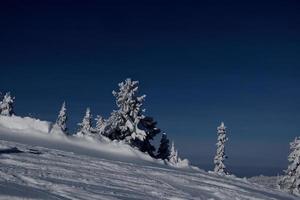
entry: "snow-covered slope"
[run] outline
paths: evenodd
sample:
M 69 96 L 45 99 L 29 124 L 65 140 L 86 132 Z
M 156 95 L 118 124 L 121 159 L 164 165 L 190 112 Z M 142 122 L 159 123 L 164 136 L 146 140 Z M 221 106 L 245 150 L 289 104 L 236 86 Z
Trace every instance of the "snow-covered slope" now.
M 278 188 L 278 183 L 277 185 L 278 180 L 282 177 L 272 176 L 265 176 L 261 175 L 259 176 L 255 176 L 248 179 L 251 182 L 262 185 L 266 187 L 272 188 L 274 189 Z
M 269 188 L 248 182 L 247 180 L 229 177 L 225 178 L 199 170 L 190 168 L 180 169 L 169 167 L 123 144 L 104 142 L 97 142 L 91 139 L 83 138 L 77 138 L 69 139 L 60 134 L 44 132 L 40 129 L 36 130 L 32 128 L 16 129 L 12 126 L 8 126 L 5 121 L 0 123 L 0 199 L 106 199 L 177 199 L 214 200 L 223 199 L 261 199 L 265 200 L 284 199 L 297 199 L 297 198 Z M 20 119 L 20 123 L 28 123 Z

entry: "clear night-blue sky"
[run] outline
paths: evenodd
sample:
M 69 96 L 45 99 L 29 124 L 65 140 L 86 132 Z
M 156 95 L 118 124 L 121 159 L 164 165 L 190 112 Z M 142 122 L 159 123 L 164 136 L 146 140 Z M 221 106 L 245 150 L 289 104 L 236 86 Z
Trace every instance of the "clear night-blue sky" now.
M 300 132 L 300 4 L 298 0 L 249 1 L 87 1 L 12 1 L 0 2 L 0 88 L 1 92 L 10 91 L 16 96 L 16 114 L 24 116 L 30 114 L 38 118 L 54 121 L 61 104 L 65 99 L 70 116 L 69 124 L 72 130 L 80 120 L 87 106 L 91 107 L 93 114 L 100 114 L 108 117 L 110 112 L 116 108 L 111 91 L 117 88 L 117 83 L 129 77 L 140 81 L 140 92 L 147 94 L 145 106 L 147 114 L 153 116 L 158 122 L 159 127 L 168 133 L 169 137 L 175 141 L 181 155 L 202 166 L 211 164 L 215 152 L 216 128 L 223 120 L 228 128 L 228 165 L 235 167 L 247 166 L 285 168 L 289 144 Z

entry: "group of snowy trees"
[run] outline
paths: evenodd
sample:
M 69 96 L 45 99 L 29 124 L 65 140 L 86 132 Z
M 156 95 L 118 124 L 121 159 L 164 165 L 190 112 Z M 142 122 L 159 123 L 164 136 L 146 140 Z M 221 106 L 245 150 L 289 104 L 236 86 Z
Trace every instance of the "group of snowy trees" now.
M 169 161 L 170 164 L 177 165 L 185 161 L 179 158 L 178 154 L 173 141 L 170 148 L 169 140 L 166 133 L 162 133 L 159 147 L 157 151 L 153 144 L 150 142 L 162 131 L 157 126 L 157 122 L 151 117 L 144 115 L 145 110 L 141 108 L 146 96 L 144 95 L 138 96 L 138 81 L 132 81 L 131 79 L 127 79 L 123 82 L 119 83 L 119 90 L 112 92 L 116 99 L 116 104 L 118 109 L 113 111 L 108 119 L 105 119 L 99 115 L 95 118 L 96 122 L 96 126 L 94 128 L 92 123 L 93 119 L 90 108 L 87 108 L 81 123 L 77 123 L 79 127 L 75 135 L 80 136 L 87 135 L 97 137 L 106 137 L 112 140 L 124 141 L 126 143 L 146 153 L 155 158 Z M 224 123 L 218 128 L 218 134 L 217 153 L 214 160 L 215 166 L 214 171 L 219 174 L 226 175 L 228 173 L 223 162 L 227 158 L 225 154 L 225 143 L 227 140 Z M 67 122 L 68 118 L 67 113 L 66 104 L 64 101 L 59 112 L 55 125 L 57 127 L 65 134 L 69 136 L 74 134 L 69 133 L 67 126 Z M 13 107 L 14 99 L 8 91 L 0 102 L 0 111 L 1 115 L 10 116 L 14 114 Z
M 176 165 L 183 161 L 178 157 L 178 153 L 173 143 L 170 149 L 169 140 L 166 133 L 162 133 L 160 145 L 157 152 L 153 144 L 151 142 L 161 131 L 157 126 L 157 122 L 151 117 L 144 115 L 145 110 L 142 108 L 146 95 L 138 95 L 138 88 L 139 82 L 127 79 L 123 82 L 119 83 L 119 87 L 117 91 L 113 91 L 112 93 L 116 99 L 117 110 L 113 111 L 108 119 L 105 119 L 99 115 L 95 118 L 96 124 L 94 128 L 93 123 L 93 118 L 90 110 L 88 107 L 81 123 L 77 123 L 79 127 L 75 135 L 80 136 L 87 135 L 97 138 L 98 137 L 105 137 L 113 140 L 122 141 L 140 150 L 140 151 L 148 153 L 152 157 L 168 161 L 169 164 Z M 69 133 L 67 127 L 67 112 L 65 101 L 62 106 L 55 124 L 58 127 L 67 135 L 74 135 Z
M 290 143 L 290 151 L 291 151 L 288 157 L 289 164 L 288 169 L 284 171 L 285 173 L 278 181 L 278 185 L 281 190 L 300 196 L 300 137 L 296 137 L 294 141 Z M 224 162 L 227 157 L 225 153 L 225 143 L 228 139 L 226 135 L 226 128 L 223 122 L 222 122 L 220 126 L 217 128 L 218 140 L 216 144 L 217 146 L 217 150 L 216 155 L 214 159 L 215 169 L 214 167 L 214 172 L 220 175 L 227 175 L 229 174 L 224 163 Z
M 68 116 L 65 101 L 63 103 L 54 126 L 60 130 L 65 134 L 69 136 L 82 136 L 86 135 L 97 138 L 105 137 L 113 140 L 122 141 L 143 152 L 147 153 L 154 158 L 165 160 L 172 165 L 176 165 L 186 161 L 180 159 L 173 143 L 170 149 L 169 140 L 166 133 L 162 133 L 161 141 L 157 152 L 155 147 L 152 143 L 152 140 L 162 132 L 157 126 L 157 122 L 152 117 L 144 115 L 145 111 L 142 107 L 145 100 L 146 95 L 138 95 L 139 83 L 138 81 L 134 81 L 129 78 L 123 82 L 119 83 L 119 87 L 117 91 L 113 91 L 112 93 L 116 99 L 117 109 L 113 111 L 108 119 L 105 119 L 99 115 L 95 118 L 96 122 L 95 128 L 93 125 L 93 117 L 89 108 L 87 108 L 81 123 L 78 123 L 78 129 L 76 133 L 70 133 L 67 127 Z M 4 96 L 0 102 L 0 114 L 6 116 L 12 116 L 14 113 L 13 106 L 15 98 L 11 96 L 9 92 L 4 95 Z

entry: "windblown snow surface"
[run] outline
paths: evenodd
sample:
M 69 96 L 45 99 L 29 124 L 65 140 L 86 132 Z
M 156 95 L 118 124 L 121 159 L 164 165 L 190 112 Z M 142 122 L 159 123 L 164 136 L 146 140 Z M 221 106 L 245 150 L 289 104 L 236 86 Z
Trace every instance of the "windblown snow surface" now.
M 193 199 L 198 200 L 232 200 L 245 199 L 254 200 L 297 199 L 296 197 L 280 192 L 280 191 L 249 182 L 245 179 L 230 177 L 220 177 L 192 167 L 176 168 L 168 166 L 159 161 L 154 160 L 124 144 L 110 142 L 103 140 L 99 142 L 91 138 L 68 138 L 53 129 L 50 123 L 29 118 L 11 117 L 0 117 L 0 198 L 9 200 L 18 199 L 80 199 L 84 200 L 101 199 L 105 200 L 116 199 L 130 199 L 152 200 L 156 199 L 181 200 Z

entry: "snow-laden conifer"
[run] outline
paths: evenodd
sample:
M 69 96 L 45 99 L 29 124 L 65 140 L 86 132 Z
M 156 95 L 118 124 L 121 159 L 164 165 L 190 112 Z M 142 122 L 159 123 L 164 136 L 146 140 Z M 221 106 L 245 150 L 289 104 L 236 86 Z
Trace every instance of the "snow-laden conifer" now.
M 86 134 L 90 134 L 91 133 L 92 125 L 92 117 L 90 109 L 91 108 L 87 108 L 86 111 L 85 115 L 81 123 L 78 123 L 79 126 L 78 133 L 80 133 L 84 135 Z
M 113 111 L 110 116 L 106 123 L 106 128 L 104 134 L 106 136 L 112 140 L 122 140 L 126 142 L 132 146 L 136 147 L 143 152 L 147 152 L 150 156 L 155 157 L 155 148 L 150 142 L 159 132 L 160 134 L 160 129 L 156 127 L 156 121 L 152 117 L 144 116 L 144 109 L 141 108 L 145 99 L 145 95 L 139 95 L 138 92 L 139 81 L 133 81 L 129 78 L 124 81 L 118 84 L 119 88 L 118 91 L 114 91 L 112 92 L 116 99 L 116 103 L 118 110 Z
M 106 126 L 106 122 L 102 116 L 99 115 L 95 118 L 96 124 L 95 130 L 97 134 L 99 134 L 103 135 L 105 131 Z
M 163 159 L 164 160 L 169 158 L 170 154 L 169 143 L 169 139 L 167 138 L 167 134 L 165 133 L 163 133 L 160 141 L 160 145 L 158 151 L 157 158 Z M 175 150 L 174 148 L 176 147 L 172 146 L 173 150 L 173 155 Z
M 294 141 L 290 143 L 290 148 L 291 152 L 288 157 L 289 165 L 287 170 L 285 170 L 285 175 L 278 182 L 280 189 L 300 196 L 300 137 L 296 137 Z
M 178 156 L 178 152 L 175 148 L 174 141 L 172 141 L 171 150 L 170 149 L 169 159 L 168 157 L 169 162 L 173 165 L 177 165 L 180 160 Z
M 224 162 L 227 157 L 225 153 L 225 143 L 228 139 L 226 135 L 226 128 L 223 122 L 222 122 L 220 126 L 217 129 L 218 138 L 218 142 L 216 143 L 217 149 L 217 151 L 214 159 L 215 169 L 214 167 L 214 172 L 225 175 L 228 174 L 226 167 L 224 163 Z
M 58 117 L 56 121 L 56 124 L 66 135 L 67 131 L 67 127 L 66 123 L 68 118 L 67 119 L 67 115 L 66 111 L 67 111 L 65 102 L 63 102 L 62 106 L 59 113 Z
M 189 165 L 189 160 L 185 159 L 181 159 L 178 154 L 178 150 L 175 148 L 174 141 L 172 141 L 172 143 L 169 156 L 168 159 L 168 164 L 174 167 L 184 168 L 189 166 L 190 164 Z
M 10 116 L 14 114 L 13 106 L 15 98 L 11 96 L 10 92 L 7 92 L 3 98 L 3 99 L 0 103 L 0 107 L 1 115 L 8 116 Z

